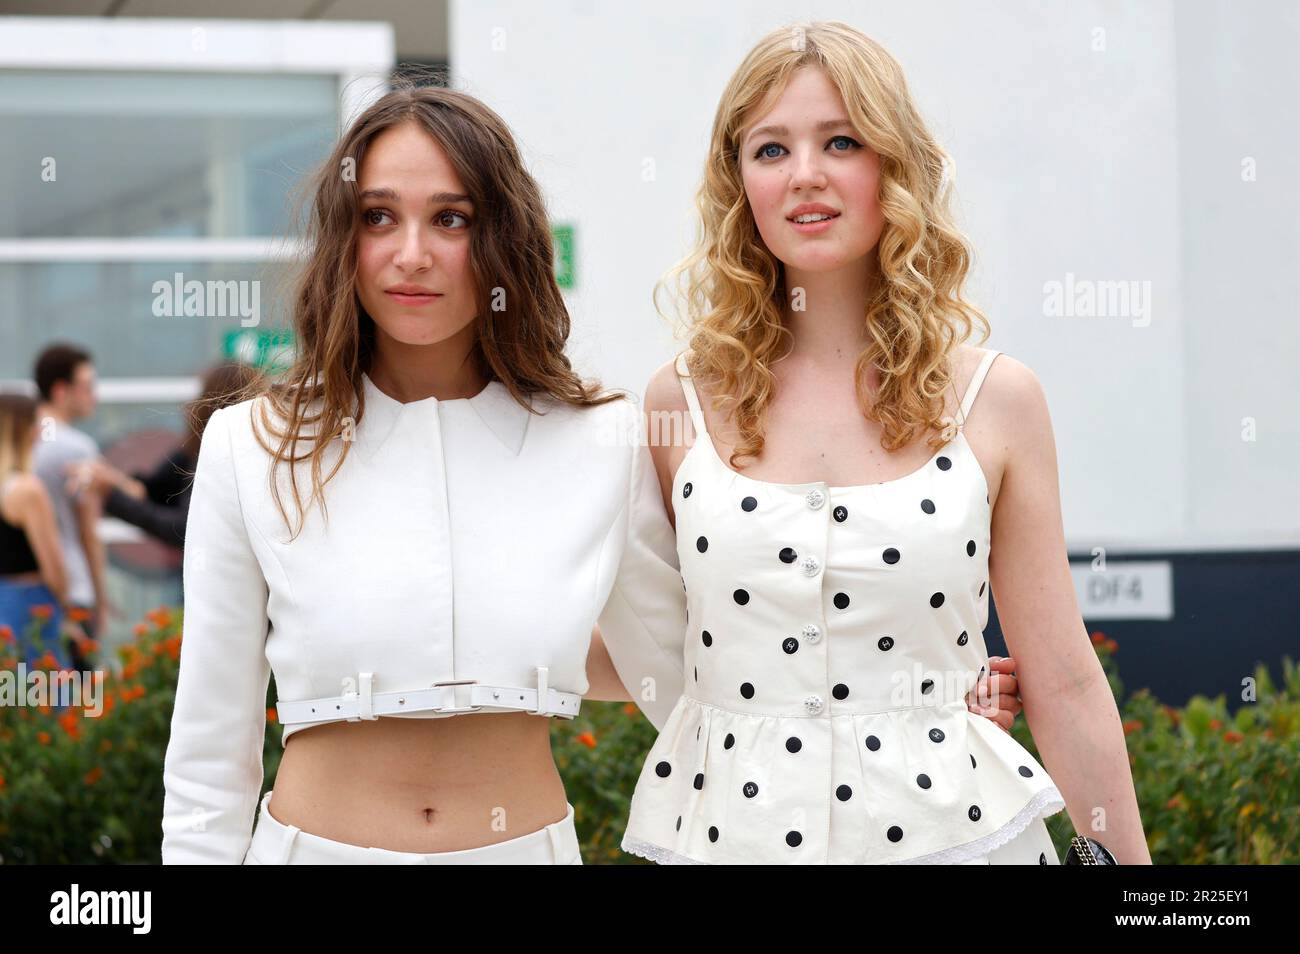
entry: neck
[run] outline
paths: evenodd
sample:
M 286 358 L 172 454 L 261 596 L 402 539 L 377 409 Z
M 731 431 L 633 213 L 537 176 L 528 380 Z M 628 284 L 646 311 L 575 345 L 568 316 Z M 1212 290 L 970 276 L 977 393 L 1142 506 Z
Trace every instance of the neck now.
M 433 397 L 439 400 L 452 400 L 474 397 L 487 386 L 488 380 L 481 372 L 474 358 L 475 330 L 472 323 L 450 338 L 432 345 L 409 344 L 390 337 L 376 324 L 374 354 L 368 374 L 375 386 L 400 402 L 407 403 Z
M 807 271 L 785 266 L 786 300 L 783 310 L 783 319 L 793 338 L 793 352 L 816 362 L 844 359 L 855 361 L 870 341 L 866 320 L 867 301 L 878 283 L 874 250 L 865 260 L 859 260 L 834 271 Z M 794 310 L 792 306 L 798 303 L 792 292 L 802 288 L 802 310 Z
M 53 403 L 43 402 L 38 405 L 37 416 L 38 421 L 48 418 L 52 418 L 61 424 L 66 425 L 71 424 L 71 416 L 65 411 Z

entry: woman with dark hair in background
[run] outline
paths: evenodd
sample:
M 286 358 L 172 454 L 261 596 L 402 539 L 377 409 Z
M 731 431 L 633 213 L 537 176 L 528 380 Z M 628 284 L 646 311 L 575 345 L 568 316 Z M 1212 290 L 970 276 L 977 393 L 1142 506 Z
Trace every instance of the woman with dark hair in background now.
M 214 411 L 234 402 L 245 389 L 260 382 L 263 376 L 256 369 L 238 362 L 225 362 L 211 368 L 204 377 L 200 397 L 186 406 L 187 436 L 150 473 L 129 475 L 115 467 L 102 457 L 72 465 L 70 472 L 72 481 L 81 483 L 103 497 L 104 512 L 139 528 L 164 543 L 177 548 L 183 547 L 194 471 L 203 432 Z

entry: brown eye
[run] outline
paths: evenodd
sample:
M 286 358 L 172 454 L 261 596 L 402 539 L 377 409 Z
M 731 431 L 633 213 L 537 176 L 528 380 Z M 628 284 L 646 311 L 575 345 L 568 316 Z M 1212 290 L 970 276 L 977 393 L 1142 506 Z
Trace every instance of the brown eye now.
M 468 216 L 462 213 L 451 210 L 447 210 L 439 214 L 438 220 L 439 224 L 455 229 L 468 227 L 469 221 Z M 459 219 L 465 224 L 457 226 L 447 220 L 450 219 Z

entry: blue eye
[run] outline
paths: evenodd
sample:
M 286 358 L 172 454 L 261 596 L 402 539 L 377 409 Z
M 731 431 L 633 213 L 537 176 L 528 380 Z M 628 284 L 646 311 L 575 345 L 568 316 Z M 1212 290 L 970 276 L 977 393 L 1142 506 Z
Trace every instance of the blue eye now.
M 841 135 L 832 138 L 829 143 L 843 142 L 848 143 L 851 148 L 860 148 L 862 145 L 855 140 L 848 136 Z M 836 151 L 846 152 L 852 150 L 848 149 L 837 149 Z
M 776 155 L 766 154 L 766 152 L 769 148 L 784 149 L 778 143 L 770 142 L 759 147 L 758 151 L 754 155 L 754 159 L 765 158 L 776 158 Z

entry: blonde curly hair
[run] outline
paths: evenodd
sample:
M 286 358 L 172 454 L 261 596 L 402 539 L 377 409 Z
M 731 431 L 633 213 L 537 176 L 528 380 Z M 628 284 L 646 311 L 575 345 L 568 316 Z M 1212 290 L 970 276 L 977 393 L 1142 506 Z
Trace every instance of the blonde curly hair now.
M 658 312 L 660 290 L 672 283 L 685 307 L 693 375 L 708 385 L 718 401 L 730 401 L 740 438 L 730 458 L 757 457 L 764 447 L 763 417 L 775 391 L 771 365 L 793 349 L 792 335 L 783 323 L 784 267 L 761 241 L 743 186 L 738 149 L 743 131 L 770 108 L 796 71 L 807 65 L 821 67 L 842 96 L 850 119 L 880 157 L 879 201 L 885 223 L 875 252 L 881 276 L 863 314 L 869 342 L 854 367 L 863 415 L 883 426 L 882 447 L 892 452 L 934 427 L 944 432 L 927 443 L 938 449 L 952 436 L 951 420 L 942 418 L 945 390 L 952 386 L 951 352 L 980 324 L 986 341 L 990 330 L 986 317 L 961 297 L 971 259 L 970 247 L 955 225 L 948 203 L 954 163 L 930 134 L 913 103 L 900 65 L 882 46 L 859 31 L 841 22 L 815 22 L 778 28 L 759 40 L 731 77 L 717 109 L 703 179 L 695 197 L 700 223 L 695 248 L 656 285 L 653 298 Z M 867 371 L 874 363 L 881 379 L 871 404 L 865 399 Z

